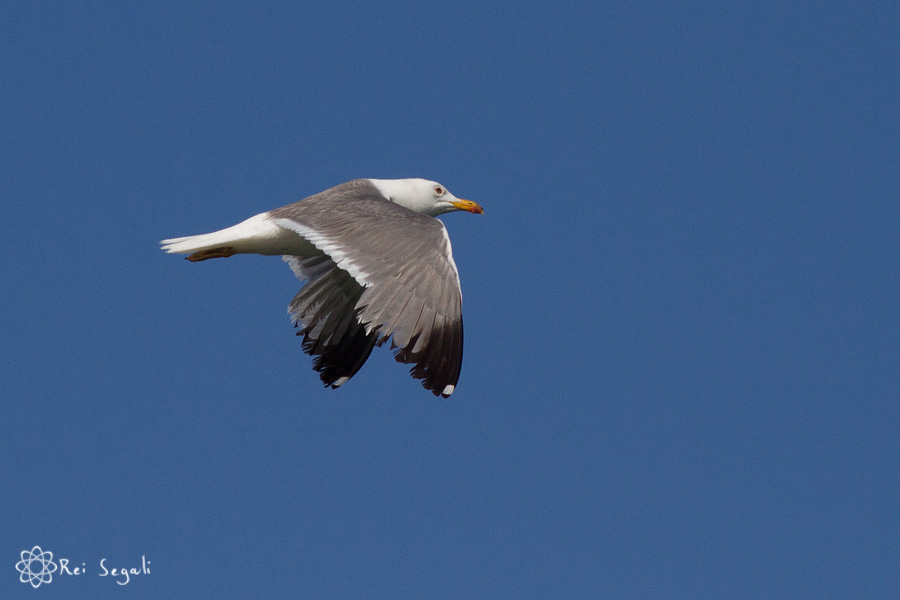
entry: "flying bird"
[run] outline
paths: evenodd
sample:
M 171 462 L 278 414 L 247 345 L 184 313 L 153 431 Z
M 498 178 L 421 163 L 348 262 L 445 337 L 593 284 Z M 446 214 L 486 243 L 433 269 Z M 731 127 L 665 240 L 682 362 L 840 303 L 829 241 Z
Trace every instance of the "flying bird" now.
M 281 255 L 304 285 L 289 304 L 288 311 L 302 339 L 302 349 L 313 357 L 313 366 L 326 386 L 337 389 L 357 373 L 375 347 L 390 339 L 397 362 L 413 365 L 409 373 L 437 396 L 449 397 L 454 391 L 460 375 L 463 347 L 460 281 L 446 228 L 435 216 L 461 210 L 481 215 L 484 209 L 475 202 L 458 199 L 439 183 L 422 179 L 355 179 L 281 208 L 261 213 L 233 226 L 213 233 L 161 240 L 162 249 L 169 253 L 188 254 L 187 260 L 194 262 L 240 254 Z

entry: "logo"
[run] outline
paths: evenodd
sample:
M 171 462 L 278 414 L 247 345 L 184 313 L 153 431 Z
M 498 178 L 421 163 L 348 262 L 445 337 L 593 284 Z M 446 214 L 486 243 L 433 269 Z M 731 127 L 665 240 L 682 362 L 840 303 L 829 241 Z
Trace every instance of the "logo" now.
M 31 551 L 25 550 L 21 551 L 21 560 L 16 564 L 16 568 L 20 575 L 20 581 L 24 583 L 30 583 L 34 588 L 38 588 L 42 583 L 50 583 L 52 580 L 52 575 L 57 569 L 57 564 L 53 562 L 53 556 L 52 552 L 44 552 L 39 546 L 35 546 Z
M 35 589 L 44 584 L 52 583 L 52 574 L 56 573 L 59 578 L 66 579 L 70 576 L 77 577 L 86 575 L 94 570 L 87 566 L 86 562 L 74 561 L 67 558 L 59 557 L 54 561 L 53 552 L 44 551 L 37 545 L 31 550 L 22 550 L 21 559 L 16 565 L 16 569 L 20 574 L 20 582 L 31 584 Z M 106 557 L 100 559 L 96 576 L 112 581 L 121 586 L 127 585 L 132 582 L 135 576 L 150 575 L 150 561 L 142 554 L 139 567 L 134 561 L 130 566 L 108 565 Z

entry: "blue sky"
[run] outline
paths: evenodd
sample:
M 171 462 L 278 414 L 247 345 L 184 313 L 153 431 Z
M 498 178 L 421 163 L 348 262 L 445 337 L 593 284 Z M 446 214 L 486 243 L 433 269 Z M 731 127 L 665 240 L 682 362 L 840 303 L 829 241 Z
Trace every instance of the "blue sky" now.
M 893 2 L 486 3 L 5 3 L 0 9 L 0 250 L 0 334 L 7 355 L 0 365 L 0 597 L 605 598 L 890 598 L 900 589 L 900 271 L 900 53 L 900 11 Z M 485 215 L 446 215 L 463 286 L 466 341 L 462 378 L 451 400 L 434 399 L 383 349 L 343 389 L 323 390 L 284 311 L 299 284 L 279 258 L 250 256 L 193 264 L 158 251 L 160 238 L 213 231 L 356 177 L 426 177 L 484 205 Z M 35 545 L 87 570 L 81 577 L 59 574 L 38 590 L 20 582 L 15 561 Z M 152 570 L 119 587 L 98 565 L 139 567 L 143 556 Z

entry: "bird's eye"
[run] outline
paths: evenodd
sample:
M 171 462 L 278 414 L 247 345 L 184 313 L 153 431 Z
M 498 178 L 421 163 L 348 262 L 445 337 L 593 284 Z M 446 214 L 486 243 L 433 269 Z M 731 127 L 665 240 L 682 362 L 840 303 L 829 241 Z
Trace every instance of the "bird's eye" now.
M 442 187 L 439 186 L 435 188 L 435 193 L 438 195 L 443 195 L 444 191 Z

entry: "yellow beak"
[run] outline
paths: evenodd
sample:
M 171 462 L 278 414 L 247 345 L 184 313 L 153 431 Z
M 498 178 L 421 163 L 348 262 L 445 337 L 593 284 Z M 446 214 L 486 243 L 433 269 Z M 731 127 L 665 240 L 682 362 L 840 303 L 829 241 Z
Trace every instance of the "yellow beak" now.
M 484 214 L 483 208 L 475 202 L 468 200 L 459 200 L 451 203 L 459 210 L 463 210 L 475 214 Z

